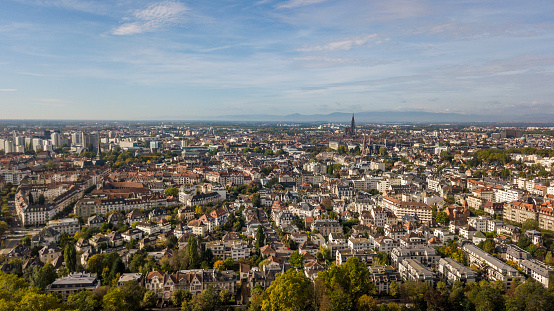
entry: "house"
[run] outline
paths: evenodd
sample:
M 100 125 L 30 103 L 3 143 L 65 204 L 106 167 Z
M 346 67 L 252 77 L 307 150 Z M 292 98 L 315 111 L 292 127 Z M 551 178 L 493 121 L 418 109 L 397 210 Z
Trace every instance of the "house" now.
M 478 281 L 478 273 L 469 267 L 463 265 L 457 261 L 451 258 L 446 257 L 439 259 L 437 271 L 440 278 L 444 280 L 450 285 L 454 284 L 455 281 L 459 281 L 464 284 L 468 282 L 474 282 Z
M 143 274 L 141 273 L 123 273 L 120 277 L 117 282 L 117 287 L 121 287 L 126 283 L 133 280 L 137 281 L 140 284 L 142 284 L 143 278 Z
M 372 246 L 372 244 L 369 239 L 365 238 L 350 238 L 347 243 L 349 248 L 356 251 L 370 250 Z
M 294 232 L 290 234 L 288 238 L 292 239 L 293 241 L 299 245 L 300 245 L 307 241 L 308 239 L 308 235 L 304 232 Z
M 108 240 L 108 245 L 109 247 L 114 248 L 121 246 L 124 244 L 124 240 L 122 235 L 116 231 L 112 231 L 106 236 Z
M 408 259 L 412 259 L 417 261 L 421 263 L 426 266 L 435 266 L 438 261 L 440 257 L 436 250 L 427 246 L 416 248 L 409 248 L 397 247 L 392 250 L 390 255 L 391 257 L 391 262 L 393 266 L 398 267 L 404 260 Z
M 226 210 L 222 208 L 218 208 L 210 213 L 210 216 L 214 219 L 215 223 L 215 225 L 220 226 L 221 226 L 228 222 L 227 221 L 229 216 L 229 214 Z
M 156 224 L 155 223 L 143 221 L 144 222 L 140 222 L 136 223 L 136 229 L 138 229 L 142 231 L 147 235 L 151 235 L 159 233 L 161 228 Z
M 120 235 L 122 236 L 124 241 L 128 242 L 132 240 L 132 239 L 137 240 L 139 240 L 143 238 L 144 233 L 142 230 L 134 228 L 131 228 Z
M 388 294 L 389 292 L 390 284 L 393 282 L 400 283 L 401 279 L 400 274 L 391 266 L 373 266 L 368 268 L 370 271 L 370 282 L 374 284 L 376 288 L 378 293 L 383 293 Z
M 167 214 L 166 210 L 158 207 L 156 207 L 149 213 L 148 217 L 151 222 L 157 222 L 163 219 L 167 216 Z
M 81 227 L 78 219 L 76 218 L 65 218 L 61 219 L 55 220 L 50 220 L 47 225 L 49 227 L 55 230 L 61 234 L 62 233 L 66 233 L 71 236 L 81 229 Z
M 311 231 L 315 231 L 316 230 L 323 235 L 326 236 L 333 232 L 334 233 L 342 232 L 342 227 L 337 220 L 327 219 L 318 219 L 313 222 L 311 226 Z
M 483 232 L 479 231 L 478 231 L 473 235 L 472 240 L 473 244 L 477 245 L 481 242 L 484 242 L 486 240 L 486 236 Z
M 137 209 L 133 210 L 126 215 L 127 221 L 128 224 L 130 225 L 136 222 L 141 222 L 146 220 L 146 217 L 143 212 Z
M 260 253 L 264 256 L 276 256 L 276 252 L 270 245 L 266 245 L 260 248 Z
M 39 257 L 41 261 L 41 262 L 45 263 L 53 260 L 59 256 L 62 255 L 62 250 L 57 246 L 53 244 L 45 246 L 43 248 L 39 250 Z
M 85 252 L 90 249 L 91 249 L 91 246 L 88 239 L 85 239 L 81 238 L 76 242 L 75 247 L 78 252 Z
M 100 287 L 100 280 L 96 276 L 92 274 L 80 273 L 73 273 L 65 277 L 58 278 L 51 284 L 46 287 L 46 293 L 59 293 L 65 302 L 69 296 L 74 293 L 84 290 L 92 291 Z
M 346 237 L 345 237 L 344 233 L 340 232 L 331 232 L 328 236 L 328 241 L 332 243 L 342 244 L 347 243 Z
M 470 240 L 474 237 L 473 236 L 477 231 L 477 230 L 468 224 L 465 225 L 459 228 L 459 235 L 465 238 L 466 239 Z
M 208 228 L 202 221 L 198 220 L 192 220 L 188 222 L 187 226 L 191 229 L 193 234 L 200 236 L 204 236 L 208 232 Z
M 195 213 L 194 209 L 191 207 L 181 207 L 178 212 L 178 216 L 181 221 L 185 221 L 194 219 Z
M 108 223 L 112 224 L 113 225 L 119 225 L 124 223 L 125 222 L 125 218 L 124 215 L 119 212 L 114 212 L 108 216 Z
M 345 263 L 348 259 L 353 257 L 358 259 L 358 261 L 364 263 L 368 266 L 372 265 L 374 260 L 377 256 L 376 252 L 370 249 L 359 250 L 351 249 L 345 250 L 337 250 L 336 255 L 336 259 L 335 261 L 336 265 L 341 265 Z
M 157 237 L 151 236 L 147 236 L 139 241 L 139 249 L 144 249 L 149 246 L 154 246 L 156 245 Z
M 416 282 L 424 282 L 428 283 L 433 287 L 437 279 L 436 274 L 429 269 L 424 265 L 418 261 L 413 259 L 406 259 L 399 265 L 398 270 L 400 275 L 403 279 Z
M 87 221 L 87 225 L 90 227 L 94 227 L 99 228 L 105 223 L 107 223 L 107 219 L 104 217 L 99 215 L 96 215 L 88 217 Z

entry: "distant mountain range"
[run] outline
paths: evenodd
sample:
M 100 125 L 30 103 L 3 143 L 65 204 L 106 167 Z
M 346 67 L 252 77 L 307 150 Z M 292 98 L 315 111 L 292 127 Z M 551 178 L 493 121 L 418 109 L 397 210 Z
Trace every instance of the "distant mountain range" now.
M 497 115 L 484 115 L 452 113 L 438 113 L 419 111 L 368 111 L 355 113 L 355 119 L 357 123 L 460 123 L 489 122 L 532 123 L 546 123 L 550 124 L 554 123 L 554 114 Z M 332 122 L 349 123 L 351 119 L 352 113 L 335 112 L 328 114 L 319 114 L 305 115 L 296 113 L 287 115 L 252 114 L 244 115 L 227 115 L 199 117 L 194 118 L 183 116 L 181 120 L 223 121 L 260 122 L 293 122 L 297 123 L 306 122 Z M 173 117 L 160 118 L 165 119 L 178 120 Z

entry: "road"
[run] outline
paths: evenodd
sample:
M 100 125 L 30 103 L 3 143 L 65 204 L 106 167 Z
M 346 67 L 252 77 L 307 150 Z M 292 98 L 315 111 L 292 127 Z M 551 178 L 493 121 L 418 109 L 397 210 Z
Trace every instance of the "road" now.
M 276 251 L 276 255 L 281 258 L 287 261 L 290 257 L 290 255 L 293 251 L 285 247 L 279 240 L 275 230 L 271 225 L 267 216 L 261 209 L 260 211 L 260 215 L 259 219 L 264 227 L 264 231 L 266 235 L 267 244 L 270 244 Z

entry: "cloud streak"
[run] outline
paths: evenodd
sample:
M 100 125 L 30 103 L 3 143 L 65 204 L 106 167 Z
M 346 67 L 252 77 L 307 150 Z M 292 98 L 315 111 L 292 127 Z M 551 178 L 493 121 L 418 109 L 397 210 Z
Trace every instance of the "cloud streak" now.
M 277 8 L 282 9 L 291 9 L 293 8 L 306 6 L 319 3 L 326 1 L 327 0 L 290 0 L 278 6 L 277 7 Z
M 325 44 L 321 45 L 317 45 L 309 46 L 298 49 L 299 52 L 308 52 L 329 51 L 346 50 L 350 50 L 355 47 L 367 45 L 368 43 L 372 43 L 379 44 L 389 39 L 381 39 L 378 34 L 365 34 L 362 35 L 344 38 L 329 42 Z
M 137 10 L 133 12 L 132 17 L 125 19 L 134 21 L 125 23 L 116 28 L 112 32 L 113 35 L 131 35 L 155 31 L 168 26 L 179 24 L 185 20 L 185 13 L 190 10 L 186 6 L 179 2 L 171 1 L 167 1 L 155 4 L 154 4 L 143 10 Z
M 17 89 L 0 89 L 0 92 L 13 92 L 17 91 Z

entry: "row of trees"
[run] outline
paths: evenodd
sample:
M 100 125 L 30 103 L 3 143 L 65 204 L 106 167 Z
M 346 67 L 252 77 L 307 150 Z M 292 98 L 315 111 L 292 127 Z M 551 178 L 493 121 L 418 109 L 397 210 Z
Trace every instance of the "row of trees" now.
M 365 265 L 354 259 L 349 259 L 345 265 L 339 267 L 333 266 L 326 271 L 321 272 L 313 283 L 304 276 L 302 272 L 291 269 L 284 274 L 278 276 L 271 286 L 264 291 L 259 287 L 253 289 L 249 307 L 250 311 L 261 310 L 265 311 L 328 310 L 397 310 L 408 309 L 395 303 L 384 303 L 378 304 L 375 287 L 369 281 L 369 273 Z M 515 280 L 509 288 L 505 289 L 501 281 L 494 282 L 482 281 L 478 283 L 469 283 L 464 286 L 461 282 L 456 281 L 451 288 L 441 281 L 434 287 L 422 282 L 406 282 L 399 284 L 394 282 L 390 285 L 389 294 L 404 305 L 409 303 L 411 310 L 498 311 L 506 311 L 527 310 L 531 311 L 550 310 L 554 299 L 552 292 L 546 289 L 539 283 L 529 279 L 525 284 Z

